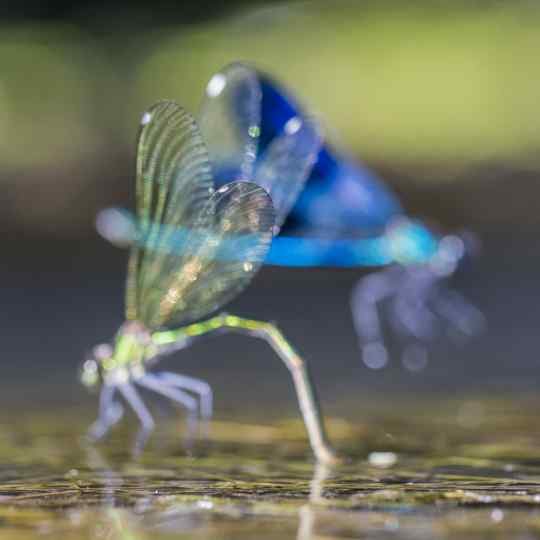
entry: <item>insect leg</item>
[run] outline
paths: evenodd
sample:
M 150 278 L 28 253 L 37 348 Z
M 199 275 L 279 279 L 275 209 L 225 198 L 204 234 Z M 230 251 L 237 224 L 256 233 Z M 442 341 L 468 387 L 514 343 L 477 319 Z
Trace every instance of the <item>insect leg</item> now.
M 182 333 L 189 336 L 199 336 L 206 333 L 230 331 L 242 333 L 263 339 L 271 346 L 290 371 L 295 387 L 299 404 L 305 423 L 311 445 L 317 459 L 322 462 L 335 463 L 338 459 L 329 444 L 326 436 L 319 404 L 315 391 L 306 363 L 291 346 L 277 327 L 267 322 L 256 321 L 224 314 L 205 321 L 182 328 Z
M 199 396 L 201 415 L 204 419 L 210 419 L 213 411 L 213 393 L 210 385 L 203 380 L 191 377 L 170 372 L 162 372 L 157 374 L 158 377 L 165 381 L 170 385 L 193 392 Z
M 179 389 L 175 388 L 158 376 L 146 373 L 147 374 L 137 380 L 137 384 L 164 396 L 181 405 L 188 409 L 189 413 L 187 419 L 187 424 L 188 440 L 191 441 L 195 438 L 198 416 L 198 402 L 194 397 Z
M 449 289 L 442 289 L 434 298 L 433 303 L 434 309 L 439 315 L 443 317 L 454 327 L 467 337 L 470 337 L 482 331 L 485 327 L 486 323 L 484 314 L 457 291 Z
M 393 324 L 395 331 L 407 337 L 409 336 L 423 342 L 428 342 L 435 339 L 439 331 L 437 318 L 428 306 L 428 299 L 420 290 L 418 296 L 413 299 L 401 294 L 397 295 L 392 303 L 391 320 Z
M 390 321 L 395 332 L 403 344 L 401 359 L 403 365 L 408 371 L 417 372 L 425 368 L 428 361 L 428 349 L 427 344 L 434 341 L 440 334 L 441 329 L 440 321 L 436 313 L 431 309 L 431 299 L 438 294 L 441 284 L 441 279 L 426 265 L 416 265 L 407 268 L 404 272 L 399 288 L 390 306 Z
M 367 366 L 374 368 L 381 368 L 387 363 L 388 355 L 384 340 L 378 309 L 378 304 L 395 293 L 399 279 L 399 269 L 391 268 L 391 269 L 367 276 L 358 282 L 351 295 L 351 308 L 353 316 L 353 322 L 356 333 L 359 339 L 362 352 L 362 359 Z
M 301 410 L 307 430 L 311 445 L 317 459 L 322 462 L 335 462 L 336 457 L 327 440 L 319 404 L 308 368 L 305 362 L 292 347 L 277 327 L 270 323 L 249 320 L 233 316 L 225 316 L 223 326 L 228 329 L 263 339 L 270 345 L 289 370 L 292 376 Z
M 146 406 L 140 397 L 137 391 L 131 383 L 125 383 L 118 385 L 118 388 L 141 422 L 143 430 L 147 432 L 151 431 L 155 425 L 154 421 Z
M 155 423 L 151 415 L 134 386 L 130 383 L 124 383 L 117 386 L 119 390 L 128 404 L 131 406 L 141 423 L 141 427 L 136 438 L 133 450 L 134 454 L 137 455 L 142 451 L 151 431 L 154 427 Z
M 123 417 L 123 408 L 121 404 L 114 402 L 115 387 L 111 385 L 104 385 L 101 389 L 99 401 L 99 412 L 98 419 L 93 423 L 88 432 L 89 437 L 94 440 L 98 440 L 104 436 L 114 424 L 115 424 Z
M 162 395 L 186 407 L 192 414 L 196 414 L 198 407 L 196 399 L 185 392 L 170 386 L 159 377 L 147 373 L 143 376 L 137 379 L 137 384 Z

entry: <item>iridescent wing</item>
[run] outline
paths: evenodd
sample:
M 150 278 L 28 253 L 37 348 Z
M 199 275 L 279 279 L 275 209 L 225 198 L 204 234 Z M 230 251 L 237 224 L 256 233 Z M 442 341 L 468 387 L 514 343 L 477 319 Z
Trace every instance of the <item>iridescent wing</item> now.
M 151 329 L 175 325 L 182 325 L 204 317 L 233 299 L 248 285 L 264 261 L 273 238 L 274 214 L 271 198 L 260 186 L 246 182 L 235 182 L 222 187 L 210 197 L 192 228 L 180 230 L 181 234 L 173 229 L 163 234 L 161 244 L 152 248 L 152 264 L 155 270 L 141 312 L 141 320 Z
M 274 215 L 271 199 L 261 187 L 247 183 L 233 183 L 214 191 L 208 155 L 198 127 L 192 117 L 174 102 L 164 101 L 153 105 L 142 117 L 138 144 L 136 192 L 137 202 L 137 231 L 128 266 L 127 299 L 127 319 L 137 319 L 153 330 L 168 324 L 191 322 L 220 307 L 239 293 L 250 281 L 263 261 L 271 242 L 274 222 Z M 184 231 L 179 240 L 174 231 Z M 171 249 L 173 242 L 177 243 L 176 249 Z
M 401 259 L 396 259 L 400 246 L 395 244 L 401 240 L 384 235 L 349 238 L 286 236 L 280 235 L 273 238 L 271 246 L 265 258 L 265 264 L 295 267 L 365 267 L 382 266 L 397 262 L 403 263 Z M 127 247 L 138 241 L 136 231 L 137 227 L 135 216 L 126 210 L 118 208 L 108 208 L 99 212 L 96 221 L 96 227 L 100 235 L 118 247 Z M 159 250 L 178 255 L 184 254 L 188 236 L 193 242 L 196 237 L 214 241 L 208 232 L 180 228 L 167 232 L 168 241 L 160 243 Z M 246 242 L 252 242 L 252 236 L 232 237 L 223 242 L 217 257 L 227 259 L 241 252 Z M 416 262 L 423 262 L 430 253 L 425 251 L 429 246 L 425 243 L 424 249 L 415 251 L 417 258 Z
M 256 167 L 254 182 L 261 186 L 270 194 L 276 214 L 276 227 L 280 228 L 300 195 L 310 174 L 322 144 L 322 139 L 318 124 L 313 120 L 297 116 L 291 118 L 285 125 L 282 134 L 274 138 L 258 161 Z
M 262 96 L 257 72 L 248 66 L 238 63 L 234 63 L 227 66 L 211 78 L 207 86 L 205 96 L 199 116 L 199 125 L 209 152 L 217 185 L 234 180 L 251 180 L 257 151 L 260 129 Z
M 156 275 L 160 274 L 161 270 L 154 254 L 156 248 L 163 240 L 162 223 L 172 227 L 191 227 L 197 221 L 213 190 L 209 158 L 199 130 L 193 118 L 176 103 L 164 100 L 155 104 L 144 113 L 141 119 L 137 150 L 136 180 L 137 241 L 133 245 L 129 260 L 126 293 L 126 318 L 131 319 L 141 319 L 142 313 L 148 311 L 142 307 L 147 303 Z

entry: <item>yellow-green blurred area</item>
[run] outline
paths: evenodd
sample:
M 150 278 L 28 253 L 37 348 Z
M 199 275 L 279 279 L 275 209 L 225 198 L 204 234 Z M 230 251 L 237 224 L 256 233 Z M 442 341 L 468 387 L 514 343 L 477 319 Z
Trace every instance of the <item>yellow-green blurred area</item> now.
M 139 115 L 151 102 L 170 97 L 196 112 L 209 76 L 233 60 L 250 61 L 293 89 L 321 120 L 330 138 L 368 163 L 382 163 L 394 170 L 424 171 L 418 179 L 432 184 L 454 178 L 438 170 L 462 171 L 484 164 L 502 164 L 528 170 L 540 170 L 540 114 L 536 111 L 540 90 L 537 55 L 540 48 L 540 4 L 528 1 L 500 2 L 374 1 L 270 3 L 237 9 L 200 23 L 179 20 L 153 25 L 149 10 L 148 23 L 131 28 L 129 13 L 117 14 L 111 32 L 95 33 L 73 23 L 42 22 L 13 24 L 0 28 L 0 182 L 11 203 L 7 214 L 28 224 L 60 230 L 67 220 L 74 229 L 86 222 L 96 207 L 107 202 L 107 193 L 125 191 Z M 84 197 L 90 210 L 74 212 L 74 202 Z M 30 209 L 28 195 L 34 196 Z

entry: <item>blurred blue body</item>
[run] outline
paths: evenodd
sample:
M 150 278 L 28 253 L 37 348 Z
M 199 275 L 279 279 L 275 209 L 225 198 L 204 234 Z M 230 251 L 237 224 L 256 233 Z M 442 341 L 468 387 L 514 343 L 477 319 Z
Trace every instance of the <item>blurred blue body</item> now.
M 300 196 L 290 215 L 285 229 L 290 230 L 297 226 L 302 226 L 334 232 L 344 232 L 361 230 L 367 234 L 378 234 L 394 218 L 404 213 L 402 207 L 393 193 L 372 173 L 366 168 L 342 156 L 338 156 L 328 145 L 324 145 L 320 151 L 306 184 L 306 188 Z M 260 152 L 264 150 L 271 140 L 283 132 L 284 127 L 291 118 L 297 117 L 302 118 L 305 114 L 299 105 L 270 79 L 262 74 L 261 78 L 262 96 L 262 108 L 260 146 Z
M 339 155 L 326 143 L 321 149 L 305 186 L 282 228 L 282 234 L 274 239 L 266 264 L 293 266 L 380 266 L 394 262 L 409 263 L 424 263 L 437 251 L 437 240 L 421 223 L 405 221 L 403 209 L 394 193 L 378 178 L 364 166 L 345 156 Z M 304 111 L 286 92 L 265 75 L 260 75 L 262 95 L 261 130 L 259 141 L 259 156 L 263 153 L 274 138 L 282 134 L 291 119 L 305 117 Z M 391 239 L 387 237 L 389 227 L 401 219 L 403 224 L 395 228 Z M 302 237 L 284 236 L 300 232 Z
M 276 208 L 277 230 L 264 263 L 283 266 L 386 267 L 381 271 L 362 277 L 355 286 L 350 300 L 354 323 L 364 363 L 372 369 L 380 369 L 387 364 L 389 356 L 386 346 L 381 316 L 386 313 L 393 328 L 404 344 L 402 357 L 403 365 L 411 371 L 420 371 L 427 364 L 427 352 L 424 345 L 442 334 L 444 326 L 466 337 L 472 336 L 484 327 L 484 316 L 456 291 L 447 287 L 444 281 L 452 275 L 466 252 L 464 239 L 456 235 L 437 236 L 422 223 L 407 216 L 395 194 L 375 175 L 360 163 L 336 151 L 320 138 L 313 147 L 313 132 L 301 126 L 312 126 L 313 122 L 294 98 L 263 73 L 254 72 L 259 90 L 260 110 L 249 118 L 257 125 L 258 146 L 254 155 L 254 173 L 247 177 L 266 188 L 264 175 L 259 177 L 259 164 L 271 155 L 275 142 L 290 136 L 296 137 L 294 148 L 312 148 L 309 175 L 298 191 L 298 161 L 290 152 L 291 181 L 287 182 L 287 168 L 280 170 L 281 190 L 289 187 L 294 196 L 292 206 L 283 205 L 283 191 L 278 191 L 274 199 L 277 179 L 267 184 Z M 233 117 L 246 118 L 245 94 L 239 93 L 238 99 L 232 99 Z M 244 71 L 245 81 L 251 81 Z M 232 244 L 230 253 L 236 252 Z M 299 158 L 307 154 L 299 152 Z

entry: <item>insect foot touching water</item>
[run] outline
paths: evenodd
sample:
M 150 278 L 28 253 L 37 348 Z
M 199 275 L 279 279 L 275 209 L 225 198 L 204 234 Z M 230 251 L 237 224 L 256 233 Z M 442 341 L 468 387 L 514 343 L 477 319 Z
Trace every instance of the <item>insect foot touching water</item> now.
M 291 373 L 311 445 L 317 459 L 322 462 L 333 462 L 337 459 L 327 440 L 317 398 L 306 364 L 274 325 L 226 314 L 206 318 L 238 295 L 250 283 L 263 262 L 272 242 L 275 220 L 275 214 L 271 198 L 263 188 L 250 182 L 230 182 L 215 190 L 208 153 L 202 136 L 193 118 L 174 102 L 162 101 L 151 107 L 142 117 L 138 141 L 136 167 L 136 239 L 131 248 L 127 271 L 126 294 L 126 322 L 120 327 L 112 344 L 97 345 L 84 363 L 80 379 L 87 386 L 101 385 L 99 416 L 89 434 L 94 438 L 102 438 L 122 416 L 123 408 L 117 398 L 122 397 L 139 418 L 143 433 L 151 432 L 155 422 L 139 394 L 138 388 L 144 388 L 166 397 L 205 417 L 211 416 L 212 396 L 210 388 L 204 381 L 169 372 L 155 372 L 151 370 L 162 356 L 187 347 L 203 336 L 228 332 L 236 332 L 259 338 L 269 343 Z

